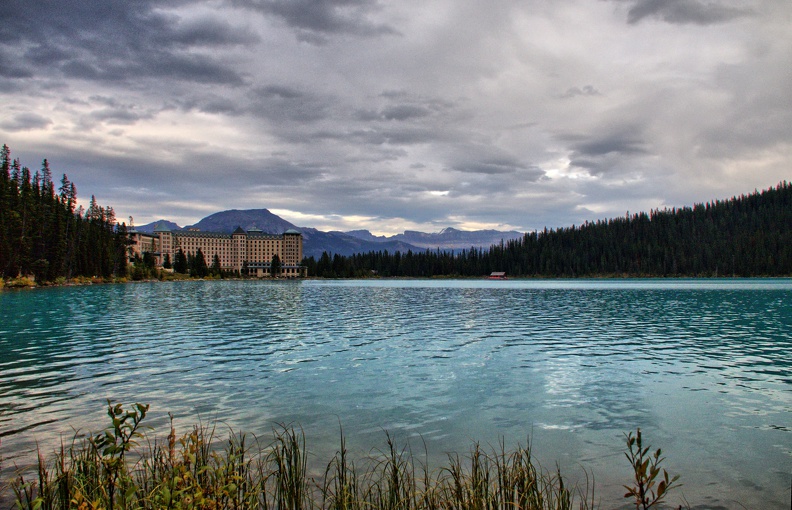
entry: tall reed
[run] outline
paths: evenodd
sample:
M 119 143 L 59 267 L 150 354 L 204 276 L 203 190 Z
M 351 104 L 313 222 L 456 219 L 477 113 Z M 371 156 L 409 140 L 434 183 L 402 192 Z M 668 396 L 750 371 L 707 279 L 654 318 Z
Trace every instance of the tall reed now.
M 19 474 L 12 484 L 14 503 L 19 510 L 90 509 L 154 509 L 371 510 L 587 510 L 595 507 L 593 487 L 570 487 L 558 468 L 545 472 L 532 458 L 530 444 L 508 451 L 503 440 L 496 447 L 485 449 L 475 442 L 467 456 L 449 455 L 446 465 L 431 470 L 427 460 L 418 461 L 408 446 L 399 446 L 390 434 L 385 435 L 386 447 L 355 463 L 350 457 L 342 430 L 339 450 L 315 479 L 309 475 L 305 435 L 299 427 L 279 426 L 273 430 L 273 439 L 268 443 L 231 431 L 225 441 L 218 441 L 215 427 L 197 425 L 179 437 L 171 421 L 168 437 L 162 440 L 142 434 L 140 424 L 148 407 L 135 405 L 129 411 L 108 403 L 111 426 L 101 434 L 62 445 L 49 461 L 41 454 L 35 471 Z

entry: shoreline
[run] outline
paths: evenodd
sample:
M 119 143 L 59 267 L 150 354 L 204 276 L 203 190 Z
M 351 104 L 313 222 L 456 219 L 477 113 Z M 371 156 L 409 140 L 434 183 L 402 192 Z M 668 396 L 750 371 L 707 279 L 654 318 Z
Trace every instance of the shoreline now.
M 298 278 L 279 278 L 207 277 L 193 278 L 188 275 L 178 277 L 150 278 L 135 280 L 125 277 L 107 279 L 96 277 L 77 277 L 61 282 L 46 282 L 38 284 L 30 275 L 0 280 L 0 293 L 4 290 L 24 290 L 101 285 L 171 282 L 196 281 L 235 281 L 258 282 L 308 281 L 385 280 L 425 281 L 448 280 L 481 281 L 550 281 L 554 280 L 571 281 L 596 280 L 711 280 L 749 280 L 792 279 L 792 275 L 729 276 L 676 275 L 672 276 L 617 274 L 602 275 L 570 276 L 513 276 L 502 279 L 492 279 L 484 275 L 479 277 L 448 275 L 426 277 L 384 276 L 354 277 L 336 277 L 332 278 L 313 276 Z

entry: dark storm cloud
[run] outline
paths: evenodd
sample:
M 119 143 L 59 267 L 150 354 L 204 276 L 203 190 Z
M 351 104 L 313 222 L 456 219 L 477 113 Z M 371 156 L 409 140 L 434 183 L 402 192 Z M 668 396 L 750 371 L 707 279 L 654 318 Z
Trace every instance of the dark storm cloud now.
M 750 10 L 727 7 L 714 2 L 703 3 L 697 0 L 632 0 L 634 5 L 628 10 L 628 23 L 635 24 L 646 18 L 657 18 L 672 24 L 690 24 L 707 25 L 723 23 L 751 14 Z
M 335 34 L 351 34 L 361 36 L 369 36 L 381 34 L 393 34 L 397 31 L 388 25 L 372 22 L 369 18 L 369 14 L 377 10 L 377 2 L 371 0 L 238 0 L 234 3 L 241 7 L 252 7 L 262 12 L 279 18 L 302 35 L 304 39 L 311 42 L 320 43 L 325 41 L 324 36 Z
M 568 144 L 570 151 L 570 166 L 586 169 L 590 175 L 602 176 L 606 174 L 617 174 L 622 172 L 635 170 L 633 165 L 636 159 L 644 157 L 649 154 L 646 142 L 637 134 L 638 128 L 631 130 L 621 130 L 596 136 L 570 136 L 564 137 Z
M 25 78 L 29 78 L 33 76 L 33 72 L 29 68 L 23 67 L 24 63 L 18 63 L 12 56 L 7 53 L 0 46 L 0 76 L 13 79 Z
M 42 129 L 52 124 L 52 120 L 34 113 L 21 113 L 13 117 L 13 119 L 2 124 L 3 128 L 9 131 L 23 131 L 35 129 Z
M 5 45 L 4 59 L 36 65 L 42 73 L 49 74 L 57 68 L 67 76 L 89 80 L 115 81 L 149 77 L 163 77 L 207 83 L 240 84 L 243 80 L 242 74 L 211 56 L 192 52 L 194 48 L 244 44 L 258 40 L 246 29 L 236 28 L 227 22 L 208 19 L 184 20 L 155 11 L 160 7 L 167 7 L 176 4 L 168 1 L 131 2 L 116 0 L 96 2 L 90 0 L 25 2 L 20 0 L 6 0 L 0 8 L 0 19 L 13 19 L 14 23 L 0 23 L 0 44 Z M 12 66 L 21 77 L 30 76 L 32 69 Z
M 196 55 L 179 55 L 162 52 L 151 52 L 140 60 L 134 61 L 114 63 L 108 61 L 102 57 L 94 58 L 90 54 L 78 59 L 71 59 L 62 63 L 60 70 L 68 77 L 93 81 L 119 81 L 132 80 L 143 77 L 154 78 L 166 78 L 198 83 L 240 85 L 244 82 L 243 76 L 231 68 L 216 63 L 212 58 Z
M 145 64 L 139 68 L 145 74 L 158 77 L 175 78 L 191 82 L 215 84 L 242 85 L 246 79 L 243 74 L 228 66 L 220 64 L 211 57 L 196 55 L 182 55 L 165 53 L 156 54 Z

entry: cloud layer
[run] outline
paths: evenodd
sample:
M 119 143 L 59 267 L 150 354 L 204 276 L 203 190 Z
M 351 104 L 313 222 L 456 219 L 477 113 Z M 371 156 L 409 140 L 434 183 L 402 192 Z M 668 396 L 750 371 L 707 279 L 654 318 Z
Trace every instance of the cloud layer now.
M 384 2 L 373 0 L 175 0 L 37 1 L 7 0 L 0 5 L 0 141 L 33 170 L 45 156 L 56 174 L 65 173 L 87 194 L 142 223 L 164 217 L 187 225 L 216 210 L 267 207 L 298 224 L 326 229 L 367 228 L 381 234 L 413 229 L 434 231 L 447 226 L 528 230 L 571 225 L 640 210 L 689 204 L 765 188 L 789 177 L 792 152 L 792 5 L 787 1 L 612 0 L 559 2 L 502 0 L 484 3 L 467 0 Z

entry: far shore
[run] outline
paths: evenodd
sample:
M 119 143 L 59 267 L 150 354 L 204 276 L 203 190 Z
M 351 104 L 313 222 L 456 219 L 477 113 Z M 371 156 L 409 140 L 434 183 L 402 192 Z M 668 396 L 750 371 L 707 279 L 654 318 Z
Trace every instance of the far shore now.
M 0 279 L 0 290 L 17 290 L 116 284 L 195 281 L 226 281 L 269 282 L 315 280 L 478 280 L 496 281 L 533 280 L 539 281 L 554 280 L 636 280 L 641 279 L 664 280 L 676 280 L 691 279 L 700 280 L 733 279 L 747 280 L 752 279 L 790 279 L 792 275 L 769 275 L 744 277 L 740 276 L 684 275 L 665 276 L 651 275 L 611 274 L 576 276 L 511 276 L 503 279 L 493 280 L 486 275 L 478 276 L 438 275 L 427 277 L 385 276 L 376 275 L 351 277 L 326 277 L 312 276 L 300 278 L 268 277 L 259 278 L 255 277 L 225 276 L 191 277 L 187 275 L 168 273 L 161 273 L 161 277 L 155 278 L 133 279 L 125 277 L 77 277 L 69 279 L 61 278 L 53 282 L 37 283 L 33 276 L 19 276 L 15 278 Z

